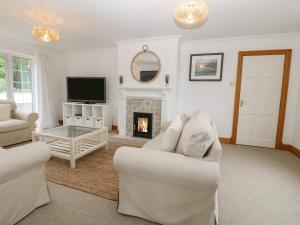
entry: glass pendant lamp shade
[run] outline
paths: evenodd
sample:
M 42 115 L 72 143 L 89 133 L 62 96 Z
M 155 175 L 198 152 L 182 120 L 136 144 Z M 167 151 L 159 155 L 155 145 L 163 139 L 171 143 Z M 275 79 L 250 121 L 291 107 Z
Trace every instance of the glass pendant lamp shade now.
M 43 27 L 37 26 L 32 28 L 32 35 L 36 38 L 42 41 L 47 42 L 56 42 L 58 41 L 60 37 L 58 31 L 55 30 L 47 27 Z
M 206 3 L 202 0 L 189 0 L 181 4 L 175 9 L 174 18 L 175 21 L 177 25 L 183 28 L 188 29 L 193 29 L 199 27 L 207 20 L 208 14 L 208 7 Z

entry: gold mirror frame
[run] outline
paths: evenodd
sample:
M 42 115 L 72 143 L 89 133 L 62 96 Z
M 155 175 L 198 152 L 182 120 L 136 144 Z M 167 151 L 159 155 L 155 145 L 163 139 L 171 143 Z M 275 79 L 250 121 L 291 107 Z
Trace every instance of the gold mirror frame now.
M 131 62 L 131 73 L 133 78 L 138 82 L 143 84 L 147 84 L 152 82 L 156 80 L 160 73 L 161 69 L 161 63 L 159 58 L 157 54 L 152 51 L 145 49 L 145 50 L 138 52 L 134 57 Z M 141 81 L 137 79 L 137 75 L 134 72 L 134 63 L 137 58 L 141 55 L 145 53 L 150 53 L 157 59 L 159 68 L 157 73 L 155 77 L 152 80 L 148 81 Z

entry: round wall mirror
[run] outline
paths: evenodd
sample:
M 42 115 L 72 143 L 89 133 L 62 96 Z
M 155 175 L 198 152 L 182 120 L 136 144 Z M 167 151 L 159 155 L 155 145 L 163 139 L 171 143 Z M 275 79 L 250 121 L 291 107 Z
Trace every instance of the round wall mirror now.
M 160 72 L 161 66 L 160 60 L 157 55 L 153 52 L 148 50 L 144 50 L 135 55 L 131 63 L 131 73 L 135 80 L 142 83 L 149 83 L 155 80 L 158 76 Z

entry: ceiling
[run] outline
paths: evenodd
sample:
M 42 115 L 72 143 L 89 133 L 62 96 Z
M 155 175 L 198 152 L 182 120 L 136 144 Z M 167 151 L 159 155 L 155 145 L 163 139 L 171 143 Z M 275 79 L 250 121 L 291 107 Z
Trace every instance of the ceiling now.
M 176 26 L 173 20 L 173 12 L 175 7 L 184 0 L 61 0 L 1 0 L 0 34 L 36 44 L 64 50 L 99 48 L 113 46 L 115 41 L 161 36 L 180 35 L 186 40 L 193 40 L 228 37 L 293 32 L 300 32 L 300 0 L 206 0 L 210 12 L 207 22 L 200 28 L 193 30 L 184 30 Z M 37 25 L 47 25 L 56 29 L 60 32 L 61 40 L 55 44 L 42 43 L 34 39 L 31 35 L 31 28 Z

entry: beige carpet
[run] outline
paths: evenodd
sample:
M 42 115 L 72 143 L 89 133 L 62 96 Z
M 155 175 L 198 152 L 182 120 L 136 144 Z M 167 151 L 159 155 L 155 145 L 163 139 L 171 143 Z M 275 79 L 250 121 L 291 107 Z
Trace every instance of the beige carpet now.
M 219 194 L 219 225 L 300 225 L 300 159 L 290 153 L 268 149 L 239 146 L 223 145 L 224 149 L 221 162 L 221 176 Z M 138 218 L 122 215 L 117 213 L 117 202 L 106 199 L 101 197 L 53 183 L 49 183 L 49 187 L 51 194 L 51 203 L 36 210 L 17 224 L 20 225 L 56 225 L 60 224 L 69 225 L 151 225 L 154 223 Z
M 118 176 L 116 171 L 113 166 L 113 156 L 116 150 L 121 144 L 117 144 L 109 141 L 108 149 L 102 148 L 95 151 L 77 160 L 76 161 L 76 168 L 72 169 L 70 167 L 70 162 L 66 160 L 53 157 L 50 160 L 47 164 L 46 168 L 47 180 L 50 181 L 94 194 L 113 200 L 117 200 L 118 190 Z
M 300 225 L 300 159 L 288 152 L 261 148 L 232 145 L 223 145 L 224 149 L 221 162 L 221 176 L 219 192 L 219 213 L 220 225 Z

